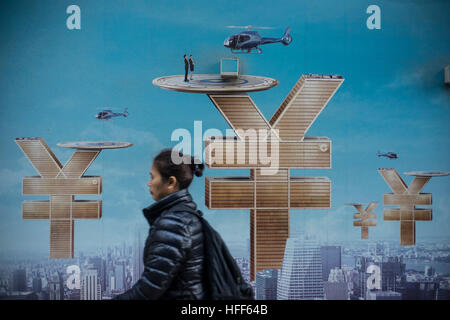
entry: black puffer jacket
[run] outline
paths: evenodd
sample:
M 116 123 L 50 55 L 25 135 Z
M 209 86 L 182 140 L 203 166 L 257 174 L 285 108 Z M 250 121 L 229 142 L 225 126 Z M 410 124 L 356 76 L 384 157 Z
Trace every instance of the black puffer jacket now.
M 144 266 L 144 271 L 141 277 L 131 289 L 115 298 L 128 300 L 143 299 L 204 299 L 205 291 L 203 283 L 203 269 L 204 253 L 202 223 L 196 215 L 188 212 L 172 212 L 180 205 L 192 207 L 195 211 L 197 207 L 188 191 L 184 189 L 171 194 L 143 210 L 144 215 L 150 224 L 149 236 L 146 241 L 143 254 Z M 202 213 L 197 211 L 198 216 Z

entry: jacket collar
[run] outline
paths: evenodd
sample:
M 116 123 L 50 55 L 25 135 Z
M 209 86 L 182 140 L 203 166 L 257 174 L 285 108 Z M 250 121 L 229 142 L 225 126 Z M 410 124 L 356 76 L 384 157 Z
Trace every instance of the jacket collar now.
M 195 211 L 197 207 L 187 189 L 182 189 L 167 196 L 163 198 L 151 205 L 143 209 L 143 213 L 149 224 L 152 224 L 159 215 L 164 211 L 174 206 L 183 202 L 187 202 L 184 204 L 190 207 L 192 207 Z

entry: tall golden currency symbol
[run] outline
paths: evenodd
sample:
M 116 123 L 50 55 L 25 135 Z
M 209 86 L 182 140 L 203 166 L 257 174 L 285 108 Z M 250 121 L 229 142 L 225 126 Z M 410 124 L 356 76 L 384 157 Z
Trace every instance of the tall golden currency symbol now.
M 131 143 L 117 143 L 111 146 L 101 143 L 89 149 L 77 149 L 67 163 L 63 166 L 46 143 L 42 138 L 18 138 L 14 140 L 40 175 L 39 176 L 23 177 L 22 195 L 49 195 L 51 200 L 40 200 L 24 201 L 22 205 L 22 219 L 41 219 L 50 220 L 50 258 L 74 258 L 74 219 L 100 219 L 102 215 L 102 200 L 75 200 L 75 195 L 100 195 L 102 191 L 102 176 L 82 176 L 96 158 L 103 148 L 121 148 L 131 146 Z
M 424 187 L 433 176 L 444 176 L 450 174 L 445 172 L 408 172 L 404 174 L 416 176 L 408 188 L 406 184 L 395 169 L 378 169 L 379 172 L 394 193 L 384 193 L 383 200 L 383 205 L 396 205 L 401 207 L 398 209 L 383 209 L 383 220 L 388 221 L 400 221 L 400 238 L 402 246 L 415 245 L 416 241 L 415 221 L 432 221 L 432 209 L 417 209 L 416 205 L 432 205 L 432 193 L 420 193 Z
M 210 137 L 205 140 L 205 161 L 209 168 L 243 168 L 250 169 L 250 177 L 207 177 L 205 181 L 205 198 L 206 206 L 211 209 L 250 209 L 250 280 L 254 282 L 256 273 L 266 269 L 281 268 L 286 240 L 289 236 L 289 209 L 323 209 L 331 207 L 331 181 L 325 177 L 299 177 L 291 176 L 290 169 L 331 169 L 331 140 L 326 137 L 304 137 L 307 131 L 338 89 L 344 80 L 341 76 L 301 75 L 301 77 L 269 121 L 262 114 L 250 97 L 246 94 L 209 94 L 208 96 L 235 132 L 238 137 Z M 270 138 L 260 136 L 255 139 L 244 134 L 250 130 L 260 130 L 268 132 L 268 136 L 279 145 L 279 168 L 276 174 L 268 175 L 264 172 L 270 165 L 260 158 L 260 143 Z M 216 161 L 220 156 L 218 150 L 233 161 Z M 245 144 L 245 153 L 239 152 L 241 145 Z
M 376 220 L 370 220 L 372 219 L 376 219 L 377 217 L 373 212 L 377 206 L 379 202 L 371 202 L 364 210 L 363 205 L 365 204 L 359 203 L 349 203 L 345 204 L 354 206 L 358 213 L 354 214 L 354 219 L 358 220 L 353 221 L 353 225 L 357 227 L 361 227 L 361 239 L 369 239 L 369 226 L 376 226 Z

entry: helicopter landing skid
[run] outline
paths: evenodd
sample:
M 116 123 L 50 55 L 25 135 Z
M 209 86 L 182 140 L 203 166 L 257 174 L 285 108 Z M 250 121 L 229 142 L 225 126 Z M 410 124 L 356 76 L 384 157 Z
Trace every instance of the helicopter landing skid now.
M 235 54 L 261 54 L 263 52 L 261 48 L 257 47 L 255 48 L 249 49 L 245 49 L 235 50 L 231 49 L 231 52 Z

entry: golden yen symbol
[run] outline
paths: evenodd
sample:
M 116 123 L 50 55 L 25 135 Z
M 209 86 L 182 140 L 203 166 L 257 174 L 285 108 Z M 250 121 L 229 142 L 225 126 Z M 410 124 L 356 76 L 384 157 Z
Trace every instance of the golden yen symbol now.
M 205 198 L 206 206 L 211 209 L 250 209 L 250 280 L 254 282 L 256 273 L 265 269 L 281 268 L 286 240 L 289 236 L 289 210 L 294 209 L 331 208 L 331 181 L 324 177 L 291 177 L 290 169 L 298 168 L 305 169 L 331 169 L 331 140 L 325 137 L 304 137 L 307 131 L 338 89 L 344 80 L 341 76 L 309 75 L 302 76 L 268 122 L 248 94 L 209 94 L 210 99 L 235 132 L 238 137 L 211 137 L 205 141 L 205 162 L 211 168 L 250 168 L 250 177 L 207 177 L 205 183 Z M 241 134 L 251 130 L 266 130 L 279 146 L 278 172 L 273 175 L 264 174 L 264 170 L 271 166 L 256 155 L 261 155 L 259 142 L 267 137 L 259 138 L 255 143 Z M 219 156 L 216 150 L 224 150 L 228 161 L 216 161 Z M 245 152 L 239 152 L 240 145 L 245 144 Z
M 102 178 L 98 176 L 82 176 L 103 148 L 122 148 L 131 146 L 131 143 L 111 142 L 92 142 L 62 143 L 57 145 L 77 149 L 67 163 L 63 166 L 49 147 L 42 138 L 16 138 L 15 141 L 38 172 L 40 176 L 23 177 L 22 195 L 50 195 L 50 200 L 43 200 L 23 201 L 22 214 L 23 219 L 50 219 L 50 258 L 74 258 L 74 219 L 99 219 L 102 214 L 102 200 L 75 200 L 74 195 L 99 195 L 102 191 Z
M 353 226 L 361 227 L 361 239 L 369 239 L 369 226 L 376 226 L 376 221 L 369 219 L 376 219 L 376 215 L 373 212 L 379 202 L 371 202 L 364 210 L 362 206 L 365 204 L 359 203 L 348 203 L 345 205 L 352 205 L 357 209 L 358 213 L 354 214 L 354 219 L 360 219 L 353 222 Z
M 415 221 L 432 221 L 432 209 L 416 209 L 416 205 L 432 205 L 432 194 L 428 193 L 419 193 L 433 176 L 445 176 L 450 174 L 447 172 L 405 172 L 406 175 L 416 176 L 408 188 L 406 184 L 395 169 L 378 169 L 379 172 L 390 187 L 394 193 L 383 194 L 383 205 L 399 205 L 400 209 L 383 209 L 383 220 L 388 221 L 400 221 L 400 237 L 402 246 L 415 245 L 416 241 Z

